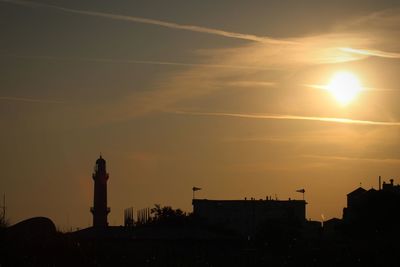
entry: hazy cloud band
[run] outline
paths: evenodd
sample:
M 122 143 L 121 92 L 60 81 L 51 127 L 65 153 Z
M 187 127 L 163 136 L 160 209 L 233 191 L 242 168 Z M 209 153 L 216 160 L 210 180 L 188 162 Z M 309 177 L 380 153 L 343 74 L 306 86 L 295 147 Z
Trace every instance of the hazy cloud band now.
M 16 97 L 0 96 L 0 100 L 9 101 L 29 102 L 34 103 L 43 103 L 58 104 L 63 103 L 62 101 L 50 100 L 42 99 L 26 98 Z
M 278 45 L 287 44 L 300 44 L 302 43 L 295 40 L 296 39 L 290 40 L 279 39 L 263 36 L 259 36 L 251 34 L 233 32 L 212 28 L 205 27 L 194 25 L 180 24 L 178 23 L 159 20 L 140 17 L 116 14 L 85 10 L 75 9 L 42 3 L 19 0 L 0 0 L 2 2 L 24 6 L 49 8 L 65 12 L 90 16 L 100 17 L 110 19 L 122 21 L 128 21 L 138 23 L 154 25 L 169 28 L 189 31 L 209 34 L 231 38 L 258 42 Z M 338 47 L 338 50 L 341 51 L 353 54 L 367 56 L 373 56 L 396 59 L 400 58 L 400 53 L 383 51 L 377 50 L 357 49 L 349 47 Z
M 283 115 L 277 114 L 254 114 L 232 113 L 205 112 L 196 112 L 176 110 L 174 111 L 168 111 L 166 112 L 177 114 L 189 115 L 202 116 L 212 116 L 233 117 L 242 118 L 257 119 L 280 120 L 296 120 L 315 121 L 336 123 L 353 124 L 366 125 L 389 126 L 400 126 L 400 122 L 371 121 L 367 120 L 358 120 L 343 118 L 318 117 L 308 116 Z
M 400 57 L 400 53 L 390 52 L 389 52 L 377 50 L 356 49 L 347 47 L 344 47 L 339 49 L 342 51 L 347 52 L 355 54 L 363 55 L 368 56 L 373 56 L 386 58 L 399 59 Z
M 211 34 L 226 37 L 245 40 L 260 42 L 264 42 L 274 44 L 292 44 L 293 42 L 285 40 L 276 39 L 268 37 L 256 36 L 257 35 L 239 33 L 221 30 L 219 29 L 205 27 L 193 25 L 179 24 L 177 23 L 139 17 L 115 14 L 101 12 L 82 10 L 63 7 L 41 3 L 18 0 L 0 0 L 1 2 L 5 2 L 24 6 L 39 7 L 51 8 L 70 13 L 92 16 L 100 17 L 117 20 L 124 21 L 129 21 L 139 23 L 155 25 L 169 28 Z
M 400 159 L 396 158 L 370 158 L 354 157 L 334 156 L 314 155 L 303 155 L 301 156 L 306 158 L 321 159 L 331 160 L 348 161 L 361 161 L 374 162 L 391 163 L 396 164 L 400 163 Z
M 106 63 L 138 64 L 159 65 L 173 66 L 194 67 L 215 68 L 238 69 L 266 70 L 270 70 L 272 68 L 254 66 L 240 65 L 215 64 L 190 63 L 179 62 L 167 61 L 140 60 L 122 59 L 100 58 L 70 58 L 62 57 L 40 56 L 31 56 L 9 55 L 4 55 L 0 54 L 0 57 L 6 57 L 22 59 L 43 60 L 68 61 L 81 61 L 85 62 Z M 266 85 L 267 83 L 263 84 Z

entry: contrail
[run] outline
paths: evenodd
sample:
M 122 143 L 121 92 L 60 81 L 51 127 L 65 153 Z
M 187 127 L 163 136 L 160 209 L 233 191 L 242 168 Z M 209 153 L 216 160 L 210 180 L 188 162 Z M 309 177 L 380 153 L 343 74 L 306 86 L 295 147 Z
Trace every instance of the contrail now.
M 386 88 L 380 88 L 366 87 L 362 86 L 363 90 L 368 91 L 372 91 L 387 92 L 391 92 L 398 91 L 398 90 Z M 303 86 L 316 89 L 325 90 L 329 90 L 328 85 L 310 84 L 302 84 L 302 86 Z
M 256 119 L 279 120 L 296 120 L 315 121 L 336 123 L 349 124 L 367 125 L 388 126 L 400 126 L 400 122 L 373 121 L 365 120 L 358 120 L 343 118 L 318 117 L 308 116 L 283 115 L 277 114 L 254 114 L 232 113 L 205 112 L 198 112 L 184 111 L 178 110 L 170 111 L 166 110 L 165 112 L 170 113 L 187 115 L 204 116 L 215 116 L 232 117 L 243 118 Z
M 27 98 L 16 97 L 0 96 L 0 100 L 11 101 L 27 102 L 36 103 L 44 103 L 55 104 L 59 104 L 63 103 L 62 101 L 50 100 L 43 99 Z
M 240 80 L 242 81 L 237 81 L 229 82 L 228 85 L 243 87 L 274 87 L 278 84 L 276 82 L 262 81 Z
M 311 84 L 304 84 L 301 86 L 303 86 L 315 89 L 328 90 L 328 86 L 327 85 Z
M 87 62 L 110 63 L 115 63 L 138 64 L 160 65 L 173 66 L 194 67 L 215 68 L 238 69 L 270 70 L 272 68 L 266 68 L 253 66 L 239 65 L 214 64 L 189 63 L 178 62 L 164 61 L 139 60 L 128 60 L 130 59 L 124 60 L 120 59 L 100 58 L 71 58 L 63 57 L 41 56 L 30 56 L 10 55 L 0 54 L 0 57 L 6 57 L 24 59 L 43 60 L 66 61 L 82 61 Z
M 341 47 L 343 48 L 338 48 L 342 51 L 351 53 L 356 54 L 369 56 L 373 56 L 386 58 L 399 59 L 400 57 L 400 53 L 393 52 L 389 52 L 377 50 L 376 50 L 356 49 L 347 47 Z
M 381 162 L 394 163 L 398 164 L 400 161 L 400 159 L 396 158 L 371 158 L 353 157 L 333 156 L 313 155 L 303 155 L 301 156 L 306 158 L 325 159 L 332 160 L 351 161 L 360 161 L 377 162 Z
M 99 17 L 123 21 L 127 21 L 139 23 L 155 25 L 169 28 L 173 29 L 177 29 L 210 34 L 215 35 L 232 38 L 252 41 L 261 42 L 273 44 L 295 44 L 295 42 L 284 40 L 276 39 L 268 37 L 256 36 L 257 35 L 239 33 L 227 31 L 211 28 L 193 25 L 180 24 L 176 23 L 139 17 L 123 15 L 108 13 L 75 9 L 42 3 L 25 1 L 21 0 L 0 0 L 0 2 L 4 2 L 24 6 L 37 7 L 41 7 L 50 8 L 70 13 Z

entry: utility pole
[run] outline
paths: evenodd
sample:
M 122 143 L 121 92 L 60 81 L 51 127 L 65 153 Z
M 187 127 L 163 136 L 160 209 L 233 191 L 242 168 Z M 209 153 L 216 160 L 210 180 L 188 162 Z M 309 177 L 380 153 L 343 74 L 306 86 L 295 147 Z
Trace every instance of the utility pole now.
M 5 192 L 3 195 L 3 201 L 2 212 L 1 223 L 4 224 L 5 227 L 6 221 L 6 201 Z

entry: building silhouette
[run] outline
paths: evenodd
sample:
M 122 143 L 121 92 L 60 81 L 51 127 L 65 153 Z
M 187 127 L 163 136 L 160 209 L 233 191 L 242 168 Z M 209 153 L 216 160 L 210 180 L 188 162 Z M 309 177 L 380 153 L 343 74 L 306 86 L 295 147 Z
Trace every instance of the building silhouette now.
M 193 212 L 195 216 L 204 220 L 210 225 L 223 226 L 245 236 L 252 237 L 265 230 L 271 222 L 276 223 L 290 224 L 294 223 L 300 225 L 306 222 L 306 201 L 302 200 L 274 200 L 270 198 L 257 200 L 253 198 L 249 200 L 219 200 L 193 199 Z
M 110 209 L 107 205 L 107 181 L 109 176 L 106 170 L 106 161 L 101 156 L 97 159 L 92 177 L 94 181 L 94 196 L 93 207 L 91 207 L 91 212 L 93 215 L 93 227 L 98 228 L 106 228 L 108 225 L 107 217 Z
M 400 185 L 395 185 L 392 178 L 389 183 L 383 182 L 381 185 L 381 180 L 379 177 L 379 185 L 378 190 L 372 188 L 368 190 L 360 187 L 347 194 L 347 206 L 343 210 L 343 221 L 347 226 L 354 227 L 359 229 L 377 232 L 385 232 L 393 230 L 400 222 Z

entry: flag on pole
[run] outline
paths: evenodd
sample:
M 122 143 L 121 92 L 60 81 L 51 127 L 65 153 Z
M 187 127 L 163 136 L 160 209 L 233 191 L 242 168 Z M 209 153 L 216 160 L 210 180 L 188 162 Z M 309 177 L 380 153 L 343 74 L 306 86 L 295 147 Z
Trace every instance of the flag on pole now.
M 201 190 L 201 188 L 195 187 L 192 188 L 193 192 Z
M 296 192 L 303 193 L 304 194 L 305 193 L 305 189 L 298 189 L 300 190 L 296 190 Z

